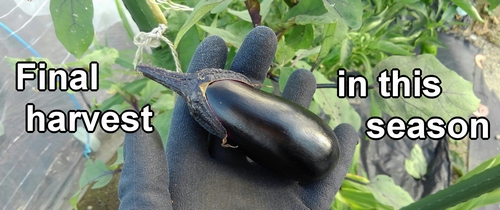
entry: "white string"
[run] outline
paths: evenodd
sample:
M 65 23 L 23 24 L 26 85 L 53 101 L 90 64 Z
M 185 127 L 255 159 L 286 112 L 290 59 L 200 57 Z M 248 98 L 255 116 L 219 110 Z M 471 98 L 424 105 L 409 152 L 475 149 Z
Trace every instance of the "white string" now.
M 193 11 L 193 8 L 191 8 L 187 6 L 175 3 L 171 0 L 151 0 L 151 2 L 152 2 L 159 5 L 163 6 L 163 7 L 168 9 L 169 8 L 176 10 L 187 11 Z M 164 6 L 161 4 L 164 4 L 168 6 Z
M 138 47 L 133 64 L 135 70 L 137 64 L 142 61 L 142 55 L 144 47 L 156 48 L 161 46 L 161 41 L 164 41 L 169 47 L 173 56 L 176 67 L 176 72 L 183 73 L 181 68 L 179 59 L 173 43 L 167 38 L 163 34 L 167 31 L 167 26 L 163 24 L 159 24 L 158 28 L 154 28 L 151 32 L 141 32 L 137 34 L 134 38 L 134 44 Z

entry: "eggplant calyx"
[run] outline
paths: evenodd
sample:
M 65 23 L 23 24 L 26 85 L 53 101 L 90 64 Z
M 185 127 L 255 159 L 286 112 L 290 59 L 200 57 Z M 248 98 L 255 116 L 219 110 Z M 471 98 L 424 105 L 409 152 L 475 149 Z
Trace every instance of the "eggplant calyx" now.
M 153 66 L 142 64 L 137 65 L 137 70 L 144 76 L 170 89 L 180 95 L 186 102 L 192 117 L 204 128 L 210 133 L 222 139 L 222 145 L 220 146 L 234 148 L 238 147 L 227 143 L 227 131 L 219 120 L 211 108 L 205 93 L 208 86 L 214 82 L 224 80 L 231 80 L 243 83 L 256 88 L 259 85 L 253 85 L 250 80 L 242 74 L 233 71 L 220 69 L 210 68 L 203 69 L 193 73 L 180 73 Z

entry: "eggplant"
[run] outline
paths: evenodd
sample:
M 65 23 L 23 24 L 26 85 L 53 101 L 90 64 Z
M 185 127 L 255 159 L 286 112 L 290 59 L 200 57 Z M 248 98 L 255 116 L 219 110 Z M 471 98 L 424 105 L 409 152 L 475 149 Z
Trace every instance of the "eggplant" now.
M 296 181 L 304 183 L 320 181 L 330 174 L 337 164 L 340 154 L 337 137 L 327 123 L 307 109 L 287 99 L 259 90 L 260 84 L 252 84 L 246 76 L 233 71 L 218 69 L 204 69 L 197 72 L 184 74 L 145 65 L 138 65 L 137 69 L 145 76 L 171 89 L 185 99 L 191 114 L 196 121 L 210 133 L 222 139 L 222 146 L 241 149 L 251 160 L 263 167 Z M 228 145 L 227 139 L 231 140 L 235 145 Z

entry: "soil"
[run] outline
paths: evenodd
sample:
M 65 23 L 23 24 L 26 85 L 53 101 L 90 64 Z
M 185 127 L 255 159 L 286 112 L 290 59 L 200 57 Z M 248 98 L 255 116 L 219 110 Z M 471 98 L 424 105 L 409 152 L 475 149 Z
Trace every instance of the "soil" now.
M 480 11 L 481 15 L 485 22 L 483 23 L 475 22 L 464 30 L 462 28 L 456 27 L 453 31 L 453 33 L 460 35 L 467 39 L 480 48 L 481 48 L 482 54 L 475 58 L 479 61 L 483 61 L 477 63 L 478 65 L 483 71 L 485 82 L 490 89 L 494 92 L 499 99 L 500 97 L 500 85 L 497 84 L 500 79 L 500 9 L 499 5 L 490 15 L 484 10 L 485 0 L 482 0 L 477 2 L 477 7 Z
M 85 194 L 81 199 L 77 206 L 79 210 L 116 210 L 119 208 L 120 202 L 118 198 L 118 185 L 121 173 L 117 173 L 113 175 L 112 181 L 105 186 L 101 188 L 97 189 L 92 189 L 89 187 Z M 107 164 L 110 165 L 116 160 L 116 153 Z
M 476 65 L 482 70 L 484 81 L 489 89 L 500 99 L 500 86 L 498 82 L 500 79 L 500 6 L 493 11 L 488 12 L 485 8 L 486 0 L 478 0 L 476 6 L 484 21 L 484 23 L 474 21 L 472 24 L 469 24 L 465 27 L 456 26 L 450 32 L 467 40 L 468 40 L 476 46 L 481 49 L 481 54 L 476 55 L 475 60 Z M 458 153 L 459 155 L 464 161 L 465 166 L 471 167 L 469 164 L 469 140 L 465 141 L 458 145 L 450 144 L 450 149 Z M 460 177 L 455 169 L 452 175 L 451 183 L 453 183 Z M 477 112 L 487 116 L 489 111 L 487 107 L 484 108 L 480 108 Z M 493 112 L 497 110 L 489 110 Z

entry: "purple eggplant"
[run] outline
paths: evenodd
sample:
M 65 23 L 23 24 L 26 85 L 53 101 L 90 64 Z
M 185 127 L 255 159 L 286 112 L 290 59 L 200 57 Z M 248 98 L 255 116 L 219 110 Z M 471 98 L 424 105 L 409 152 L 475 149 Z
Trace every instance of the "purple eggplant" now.
M 237 72 L 219 69 L 204 69 L 197 72 L 184 74 L 145 65 L 138 65 L 137 69 L 145 76 L 171 89 L 185 99 L 194 119 L 210 133 L 222 139 L 222 147 L 238 147 L 251 159 L 258 164 L 266 168 L 291 179 L 301 182 L 311 182 L 320 180 L 328 176 L 336 165 L 340 154 L 337 137 L 329 126 L 319 117 L 307 109 L 287 99 L 259 90 L 260 84 L 251 84 L 248 78 Z M 227 144 L 227 139 L 231 140 L 232 145 Z

